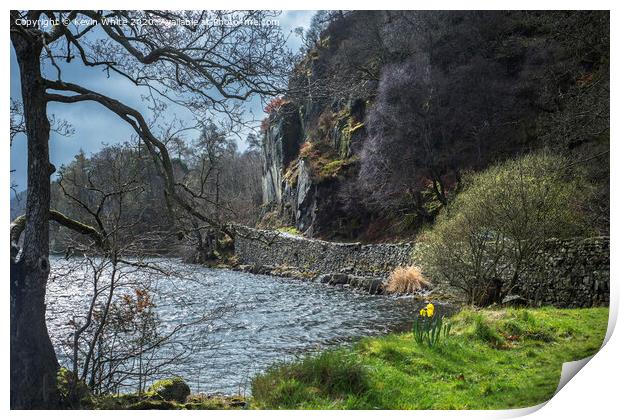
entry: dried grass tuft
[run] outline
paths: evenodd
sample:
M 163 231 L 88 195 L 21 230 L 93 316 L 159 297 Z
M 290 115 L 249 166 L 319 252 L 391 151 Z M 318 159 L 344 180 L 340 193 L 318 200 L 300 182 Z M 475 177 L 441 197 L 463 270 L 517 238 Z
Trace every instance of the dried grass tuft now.
M 420 269 L 413 265 L 405 267 L 398 267 L 391 273 L 388 284 L 386 289 L 388 293 L 397 293 L 404 294 L 413 293 L 429 286 L 430 282 L 424 277 Z

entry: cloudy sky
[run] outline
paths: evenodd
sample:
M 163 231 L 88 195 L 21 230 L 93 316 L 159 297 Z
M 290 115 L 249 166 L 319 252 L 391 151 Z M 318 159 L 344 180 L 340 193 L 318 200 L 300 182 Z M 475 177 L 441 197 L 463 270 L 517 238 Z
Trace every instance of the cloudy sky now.
M 128 141 L 134 132 L 127 124 L 96 103 L 81 102 L 74 104 L 52 103 L 48 105 L 48 115 L 68 121 L 76 132 L 71 136 L 65 138 L 52 132 L 50 140 L 50 159 L 56 167 L 70 162 L 81 149 L 88 154 L 98 151 L 105 144 Z M 110 76 L 98 69 L 89 69 L 79 65 L 78 60 L 74 60 L 71 64 L 62 64 L 63 80 L 72 81 L 106 94 L 140 110 L 145 108 L 140 99 L 141 91 L 119 76 Z M 26 189 L 27 146 L 25 136 L 21 135 L 15 138 L 11 151 L 11 182 L 17 185 L 17 191 Z M 289 34 L 288 43 L 291 50 L 298 51 L 301 41 L 292 31 L 297 27 L 307 27 L 315 11 L 284 11 L 280 16 L 280 25 L 285 35 Z M 19 71 L 13 51 L 11 47 L 10 89 L 11 97 L 20 99 Z M 248 111 L 261 119 L 262 106 L 257 98 L 247 105 Z M 192 120 L 189 112 L 178 107 L 170 107 L 169 113 L 181 119 Z

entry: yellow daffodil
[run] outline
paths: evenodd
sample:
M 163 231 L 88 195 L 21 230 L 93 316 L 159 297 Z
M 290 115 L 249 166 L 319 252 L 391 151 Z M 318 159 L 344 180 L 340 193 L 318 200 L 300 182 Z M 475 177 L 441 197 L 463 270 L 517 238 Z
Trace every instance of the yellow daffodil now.
M 434 305 L 432 303 L 428 303 L 426 307 L 426 311 L 428 315 L 428 317 L 432 317 L 434 313 Z
M 420 315 L 424 317 L 428 316 L 427 315 L 427 310 L 424 308 L 420 310 Z

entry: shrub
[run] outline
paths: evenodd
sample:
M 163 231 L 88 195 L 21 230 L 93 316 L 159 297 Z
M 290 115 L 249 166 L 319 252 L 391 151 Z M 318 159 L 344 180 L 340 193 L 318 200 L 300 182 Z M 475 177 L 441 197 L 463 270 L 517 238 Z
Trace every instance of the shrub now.
M 406 267 L 398 267 L 391 273 L 386 290 L 390 293 L 402 293 L 400 294 L 413 293 L 430 285 L 430 283 L 423 275 L 418 267 L 411 265 Z
M 499 302 L 509 293 L 517 293 L 519 282 L 527 266 L 548 238 L 564 238 L 589 233 L 583 208 L 589 194 L 589 188 L 567 160 L 561 157 L 542 152 L 503 162 L 481 173 L 472 175 L 464 180 L 465 187 L 449 206 L 441 211 L 434 226 L 422 236 L 414 256 L 431 280 L 448 286 L 451 291 L 463 296 L 470 304 L 484 305 Z

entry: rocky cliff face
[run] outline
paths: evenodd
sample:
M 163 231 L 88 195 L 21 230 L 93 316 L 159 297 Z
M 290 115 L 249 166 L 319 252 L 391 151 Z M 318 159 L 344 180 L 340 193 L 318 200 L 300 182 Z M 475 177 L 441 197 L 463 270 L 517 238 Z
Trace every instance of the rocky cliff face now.
M 263 138 L 263 170 L 262 175 L 263 203 L 268 210 L 276 214 L 280 224 L 294 226 L 308 237 L 320 236 L 327 238 L 350 236 L 352 226 L 359 218 L 359 214 L 351 214 L 348 210 L 349 191 L 358 169 L 357 157 L 365 136 L 365 131 L 363 122 L 365 103 L 361 98 L 341 105 L 336 104 L 322 113 L 319 128 L 303 110 L 317 106 L 310 101 L 303 106 L 289 101 L 270 116 Z
M 368 19 L 381 21 L 383 14 L 357 12 L 346 16 L 336 13 L 314 47 L 308 50 L 296 65 L 289 79 L 289 91 L 281 98 L 276 98 L 277 107 L 268 107 L 271 112 L 263 127 L 263 203 L 267 211 L 263 223 L 264 227 L 294 226 L 306 236 L 327 239 L 358 239 L 361 227 L 367 226 L 368 213 L 358 198 L 357 175 L 359 171 L 359 155 L 366 137 L 365 116 L 369 101 L 376 90 L 376 80 L 363 80 L 350 72 L 351 62 L 351 40 L 358 38 Z M 374 57 L 375 53 L 368 53 L 368 57 Z
M 266 132 L 264 133 L 262 153 L 263 167 L 262 178 L 263 204 L 270 204 L 279 205 L 282 203 L 283 191 L 283 169 L 292 161 L 297 158 L 299 152 L 299 148 L 303 140 L 303 131 L 301 125 L 301 120 L 297 109 L 291 104 L 285 104 L 270 120 Z

